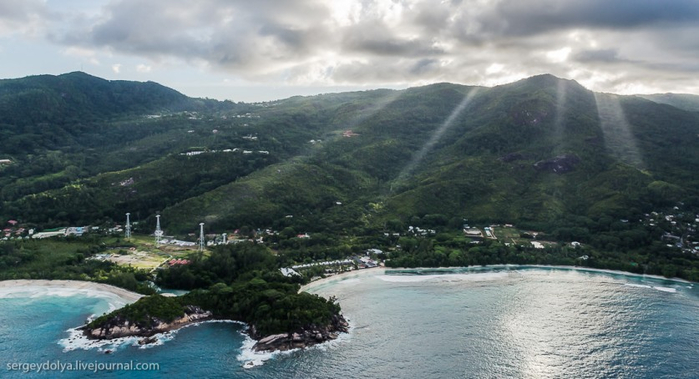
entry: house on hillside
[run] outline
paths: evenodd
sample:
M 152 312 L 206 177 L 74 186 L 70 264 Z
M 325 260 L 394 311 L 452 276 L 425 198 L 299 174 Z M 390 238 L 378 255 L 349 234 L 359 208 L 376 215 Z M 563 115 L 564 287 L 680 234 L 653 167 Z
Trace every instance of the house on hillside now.
M 171 259 L 168 263 L 170 267 L 174 266 L 179 265 L 186 265 L 190 263 L 190 261 L 186 259 Z
M 0 159 L 0 165 L 8 165 L 12 163 L 13 162 L 9 159 Z
M 287 277 L 290 277 L 294 275 L 297 276 L 302 276 L 292 268 L 281 268 L 280 270 L 283 275 Z
M 483 238 L 483 235 L 481 230 L 477 228 L 464 228 L 463 231 L 466 237 L 475 238 Z

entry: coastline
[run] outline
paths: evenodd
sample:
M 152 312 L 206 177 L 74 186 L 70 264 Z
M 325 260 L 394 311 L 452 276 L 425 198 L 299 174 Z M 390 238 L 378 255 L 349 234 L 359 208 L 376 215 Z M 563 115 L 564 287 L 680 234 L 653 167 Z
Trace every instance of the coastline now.
M 29 280 L 22 279 L 20 280 L 8 280 L 0 281 L 0 290 L 6 289 L 9 292 L 23 293 L 32 292 L 32 288 L 52 289 L 65 290 L 63 289 L 74 290 L 81 292 L 86 292 L 90 291 L 108 293 L 116 296 L 128 303 L 132 303 L 143 297 L 143 295 L 114 286 L 106 284 L 86 281 L 64 280 L 43 280 L 39 279 Z
M 679 278 L 669 278 L 658 275 L 640 274 L 624 271 L 607 269 L 591 268 L 582 266 L 542 265 L 517 265 L 520 267 L 525 268 L 529 267 L 534 268 L 555 269 L 562 270 L 567 270 L 600 273 L 632 277 L 676 282 L 687 284 L 694 284 L 694 282 Z
M 376 267 L 370 268 L 349 271 L 334 275 L 311 282 L 304 285 L 300 288 L 299 292 L 307 292 L 312 289 L 321 285 L 329 284 L 335 281 L 339 281 L 344 280 L 355 277 L 364 276 L 368 274 L 381 275 L 385 274 L 386 268 L 384 267 Z
M 350 271 L 317 280 L 304 285 L 300 288 L 300 292 L 312 290 L 317 287 L 339 281 L 345 280 L 350 278 L 366 276 L 368 274 L 383 275 L 405 271 L 444 271 L 444 275 L 457 274 L 456 270 L 465 269 L 469 271 L 458 273 L 463 274 L 496 271 L 499 269 L 511 271 L 518 270 L 534 269 L 553 270 L 586 272 L 611 275 L 615 275 L 635 278 L 656 280 L 661 281 L 667 281 L 692 285 L 694 282 L 679 278 L 668 278 L 657 275 L 640 274 L 617 270 L 594 268 L 582 266 L 546 265 L 535 265 L 500 264 L 502 265 L 470 266 L 440 267 L 396 267 L 392 268 L 380 267 Z
M 496 265 L 472 266 L 436 267 L 416 267 L 412 268 L 406 267 L 398 267 L 387 269 L 388 273 L 394 272 L 399 273 L 402 271 L 418 271 L 422 270 L 429 271 L 444 271 L 446 275 L 459 269 L 466 269 L 466 272 L 462 272 L 463 274 L 493 271 L 498 269 L 513 270 L 537 269 L 570 271 L 587 272 L 630 277 L 645 279 L 668 281 L 687 284 L 694 284 L 694 282 L 679 278 L 667 278 L 659 275 L 639 274 L 631 272 L 617 270 L 594 268 L 583 266 L 547 265 L 530 264 L 526 265 L 512 264 L 500 264 Z

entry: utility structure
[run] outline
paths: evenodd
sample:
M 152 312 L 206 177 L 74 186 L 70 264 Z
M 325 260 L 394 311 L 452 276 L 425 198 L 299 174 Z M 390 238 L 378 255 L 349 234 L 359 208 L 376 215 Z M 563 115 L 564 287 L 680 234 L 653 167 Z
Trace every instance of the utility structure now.
M 204 223 L 200 223 L 200 232 L 199 247 L 199 251 L 202 252 L 203 252 L 205 243 L 204 228 Z
M 131 228 L 130 217 L 130 213 L 126 213 L 126 221 L 125 234 L 125 238 L 128 240 L 130 240 L 131 234 Z
M 163 232 L 161 228 L 160 221 L 160 215 L 156 215 L 157 222 L 156 225 L 156 229 L 154 233 L 155 238 L 155 242 L 156 246 L 159 246 L 161 239 L 163 235 Z
M 227 244 L 227 235 L 228 234 L 224 233 L 222 235 L 222 242 L 224 245 Z

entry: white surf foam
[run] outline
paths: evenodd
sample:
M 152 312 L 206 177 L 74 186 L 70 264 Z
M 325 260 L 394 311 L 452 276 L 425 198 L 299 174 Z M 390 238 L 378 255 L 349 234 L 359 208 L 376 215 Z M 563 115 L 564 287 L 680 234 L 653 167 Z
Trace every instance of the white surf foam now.
M 640 288 L 647 288 L 649 289 L 653 287 L 649 285 L 640 284 L 628 283 L 624 283 L 625 286 Z
M 139 337 L 127 337 L 108 340 L 96 340 L 88 339 L 81 330 L 76 327 L 67 330 L 69 336 L 58 341 L 58 344 L 63 347 L 63 352 L 67 352 L 77 350 L 96 350 L 102 352 L 115 352 L 121 347 L 132 345 L 138 345 Z
M 410 283 L 431 281 L 434 282 L 476 281 L 482 281 L 497 280 L 509 277 L 509 272 L 489 272 L 487 273 L 448 274 L 426 275 L 382 275 L 375 277 L 385 282 L 404 283 Z
M 302 350 L 301 348 L 298 348 L 285 351 L 265 352 L 258 352 L 253 349 L 254 346 L 257 341 L 248 336 L 248 335 L 241 332 L 245 338 L 245 339 L 241 347 L 241 351 L 237 358 L 239 361 L 244 362 L 242 367 L 247 369 L 261 366 L 269 360 L 277 356 L 284 355 L 289 355 Z M 324 342 L 323 343 L 314 345 L 305 350 L 312 350 L 316 349 L 325 351 L 326 350 L 334 348 L 350 340 L 354 328 L 351 322 L 347 333 L 341 333 L 337 339 Z
M 110 351 L 115 352 L 124 347 L 131 346 L 141 349 L 146 349 L 164 345 L 165 343 L 174 339 L 179 330 L 193 326 L 198 326 L 205 323 L 236 323 L 246 325 L 243 323 L 230 320 L 208 320 L 186 325 L 176 330 L 155 334 L 156 341 L 152 343 L 141 345 L 137 343 L 145 337 L 126 337 L 107 340 L 96 340 L 87 338 L 79 327 L 68 329 L 67 331 L 69 335 L 65 338 L 58 341 L 58 344 L 63 347 L 63 352 L 67 352 L 75 350 L 96 350 L 102 352 Z
M 247 334 L 243 334 L 245 339 L 241 347 L 241 350 L 237 358 L 239 361 L 244 362 L 242 366 L 244 368 L 251 368 L 263 365 L 266 361 L 272 358 L 280 352 L 258 352 L 253 349 L 254 346 L 257 341 L 253 339 L 249 336 Z
M 95 298 L 107 299 L 116 306 L 121 307 L 127 303 L 127 301 L 115 294 L 109 292 L 84 288 L 60 288 L 40 286 L 26 286 L 22 287 L 4 287 L 0 288 L 0 298 L 27 298 L 56 297 L 63 297 L 61 298 L 76 296 Z
M 653 288 L 659 291 L 671 293 L 675 293 L 678 291 L 674 288 L 657 286 L 654 286 Z
M 105 302 L 101 302 L 94 307 L 91 311 L 99 315 L 107 313 L 123 307 L 131 302 L 123 298 L 116 294 L 110 292 L 85 288 L 68 288 L 37 286 L 28 286 L 16 287 L 0 287 L 0 298 L 16 298 L 39 299 L 45 297 L 52 297 L 65 298 L 77 296 L 84 298 L 92 298 L 105 300 Z
M 659 291 L 670 293 L 677 293 L 677 288 L 658 286 L 653 286 L 644 284 L 628 283 L 624 283 L 625 286 L 638 288 L 653 289 Z

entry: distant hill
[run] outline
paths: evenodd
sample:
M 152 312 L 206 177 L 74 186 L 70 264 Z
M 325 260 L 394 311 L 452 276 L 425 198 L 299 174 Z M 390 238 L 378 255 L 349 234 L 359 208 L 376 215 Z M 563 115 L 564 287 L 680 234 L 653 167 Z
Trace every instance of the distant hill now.
M 83 121 L 118 115 L 141 114 L 154 111 L 187 109 L 193 105 L 190 99 L 176 91 L 153 82 L 110 81 L 92 76 L 82 72 L 73 72 L 57 76 L 49 75 L 30 76 L 25 78 L 0 80 L 0 122 L 7 124 L 22 125 L 45 122 Z
M 678 108 L 686 110 L 691 111 L 699 112 L 699 95 L 666 93 L 663 94 L 637 95 L 640 97 L 659 103 L 671 105 Z
M 159 211 L 168 233 L 186 233 L 205 221 L 209 229 L 222 231 L 234 228 L 293 227 L 300 231 L 345 232 L 415 223 L 458 226 L 466 219 L 478 222 L 516 223 L 544 229 L 591 224 L 603 219 L 633 219 L 644 213 L 681 202 L 699 208 L 699 114 L 636 97 L 593 93 L 574 81 L 543 75 L 491 88 L 442 83 L 400 91 L 380 90 L 292 98 L 263 104 L 240 104 L 195 100 L 153 83 L 111 82 L 77 73 L 56 77 L 36 77 L 0 82 L 2 102 L 15 104 L 16 115 L 5 119 L 0 131 L 8 136 L 0 152 L 16 163 L 0 168 L 3 206 L 0 216 L 43 225 L 86 224 L 122 219 L 125 212 L 147 225 Z M 41 117 L 30 115 L 37 106 L 46 110 Z

